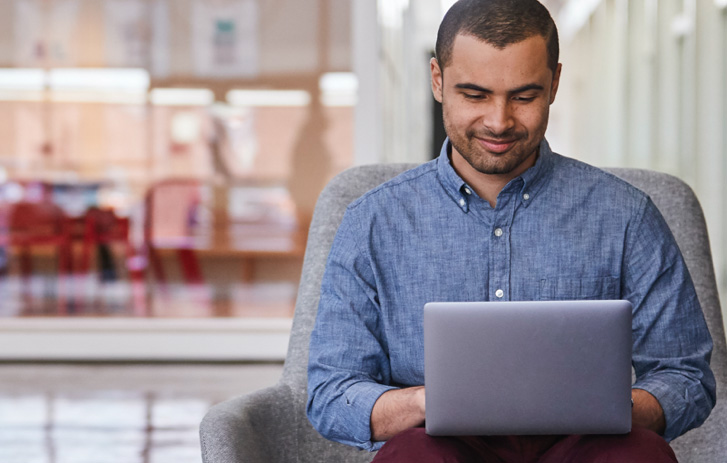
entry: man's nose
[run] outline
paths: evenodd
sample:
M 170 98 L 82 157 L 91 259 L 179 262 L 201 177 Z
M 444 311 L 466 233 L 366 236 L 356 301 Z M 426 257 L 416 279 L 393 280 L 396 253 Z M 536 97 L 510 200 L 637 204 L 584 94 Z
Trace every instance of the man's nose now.
M 505 133 L 514 127 L 515 123 L 512 112 L 511 105 L 505 101 L 494 101 L 490 106 L 482 118 L 483 125 L 494 135 L 504 134 Z

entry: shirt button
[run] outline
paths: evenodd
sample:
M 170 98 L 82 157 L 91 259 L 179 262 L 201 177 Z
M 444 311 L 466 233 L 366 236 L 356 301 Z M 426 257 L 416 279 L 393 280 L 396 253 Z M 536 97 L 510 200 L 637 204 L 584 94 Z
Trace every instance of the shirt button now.
M 504 291 L 501 289 L 497 289 L 499 290 L 496 290 L 495 294 L 497 298 L 502 298 L 504 295 Z
M 496 237 L 501 237 L 503 234 L 503 230 L 500 228 L 496 228 L 498 229 L 495 229 L 494 233 Z
M 526 193 L 523 196 L 523 200 L 527 201 L 528 200 L 530 199 L 530 195 Z
M 467 195 L 471 195 L 472 193 L 470 189 L 469 188 L 465 188 L 464 190 Z
M 460 199 L 459 202 L 460 206 L 464 207 L 466 203 L 467 202 L 463 199 Z

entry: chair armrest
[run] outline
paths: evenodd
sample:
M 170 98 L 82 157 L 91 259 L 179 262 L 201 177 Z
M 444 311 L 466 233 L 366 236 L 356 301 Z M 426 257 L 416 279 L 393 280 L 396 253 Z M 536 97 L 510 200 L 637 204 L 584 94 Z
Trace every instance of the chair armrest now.
M 680 462 L 687 463 L 723 463 L 727 454 L 727 419 L 727 404 L 723 399 L 718 401 L 710 416 L 702 426 L 688 432 L 684 435 L 674 440 L 671 444 Z
M 287 383 L 278 383 L 277 385 L 243 396 L 236 397 L 216 405 L 209 410 L 201 422 L 200 433 L 203 463 L 253 463 L 334 461 L 338 463 L 369 463 L 375 454 L 329 441 L 320 436 L 312 427 L 305 414 L 305 389 L 295 392 Z
M 200 424 L 200 435 L 203 463 L 258 462 L 263 463 L 282 460 L 281 451 L 295 451 L 296 439 L 296 427 L 290 424 L 296 415 L 295 408 L 296 401 L 290 386 L 283 384 L 276 385 L 247 395 L 235 397 L 214 406 L 207 413 Z

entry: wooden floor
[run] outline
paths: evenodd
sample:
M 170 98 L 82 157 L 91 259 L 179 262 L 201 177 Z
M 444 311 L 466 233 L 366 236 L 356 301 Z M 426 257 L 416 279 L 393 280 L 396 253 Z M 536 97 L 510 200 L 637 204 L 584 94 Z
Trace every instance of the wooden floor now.
M 133 283 L 126 280 L 103 282 L 95 275 L 68 277 L 63 281 L 54 276 L 34 275 L 25 280 L 17 276 L 0 276 L 0 317 L 45 317 L 68 316 L 193 318 L 202 317 L 292 317 L 297 289 L 297 285 L 289 281 L 268 281 L 251 283 L 197 284 L 170 283 L 163 285 L 154 285 Z
M 274 384 L 281 374 L 282 364 L 180 365 L 169 364 L 139 365 L 91 364 L 84 365 L 34 364 L 0 364 L 0 463 L 201 463 L 198 433 L 199 422 L 211 405 L 236 395 L 243 394 Z

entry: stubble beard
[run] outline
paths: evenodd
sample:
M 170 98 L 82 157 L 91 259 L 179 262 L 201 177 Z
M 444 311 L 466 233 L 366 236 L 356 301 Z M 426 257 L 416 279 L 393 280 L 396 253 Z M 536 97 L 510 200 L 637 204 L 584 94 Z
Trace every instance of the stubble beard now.
M 461 138 L 448 124 L 445 124 L 445 130 L 454 149 L 478 172 L 489 175 L 502 175 L 509 174 L 515 170 L 534 154 L 539 144 L 528 143 L 528 131 L 510 131 L 500 134 L 495 134 L 483 131 L 479 133 L 469 129 Z M 516 141 L 511 149 L 503 153 L 493 153 L 486 150 L 476 138 L 483 138 L 495 141 Z

